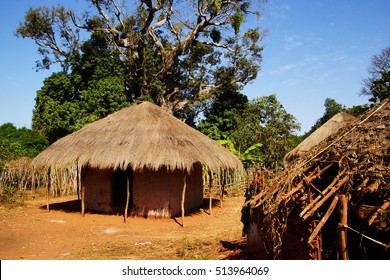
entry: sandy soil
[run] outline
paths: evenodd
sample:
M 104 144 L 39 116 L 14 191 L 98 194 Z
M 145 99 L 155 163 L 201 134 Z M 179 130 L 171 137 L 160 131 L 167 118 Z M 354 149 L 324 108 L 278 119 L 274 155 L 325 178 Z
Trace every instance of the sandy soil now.
M 52 260 L 57 259 L 190 259 L 243 259 L 247 258 L 244 251 L 245 241 L 241 236 L 242 225 L 240 221 L 243 197 L 226 198 L 223 203 L 223 207 L 215 206 L 210 216 L 208 210 L 195 213 L 185 218 L 185 227 L 181 227 L 181 218 L 173 219 L 147 219 L 135 217 L 129 218 L 125 224 L 122 216 L 91 213 L 86 213 L 85 218 L 80 215 L 80 207 L 76 197 L 62 197 L 51 199 L 51 212 L 46 211 L 46 202 L 44 198 L 28 201 L 21 207 L 12 208 L 0 207 L 0 259 Z

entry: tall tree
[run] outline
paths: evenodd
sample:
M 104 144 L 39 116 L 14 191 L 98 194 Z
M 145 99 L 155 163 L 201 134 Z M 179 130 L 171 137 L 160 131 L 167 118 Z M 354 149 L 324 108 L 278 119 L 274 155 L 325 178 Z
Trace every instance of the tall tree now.
M 234 87 L 230 86 L 230 87 L 219 90 L 219 93 L 215 94 L 204 111 L 204 119 L 201 120 L 197 128 L 203 133 L 216 140 L 224 139 L 228 139 L 237 127 L 237 119 L 239 115 L 246 107 L 248 103 L 248 98 L 244 95 L 238 92 Z
M 232 135 L 232 139 L 239 151 L 242 152 L 257 143 L 263 144 L 257 150 L 258 156 L 262 158 L 262 162 L 267 168 L 276 169 L 280 168 L 283 164 L 283 158 L 288 151 L 292 149 L 295 144 L 296 138 L 294 134 L 300 127 L 295 118 L 287 112 L 281 103 L 277 99 L 276 95 L 272 95 L 257 98 L 250 102 L 238 119 L 238 125 L 235 131 Z
M 380 54 L 373 56 L 371 63 L 368 69 L 369 77 L 363 80 L 363 87 L 361 91 L 361 95 L 365 95 L 370 97 L 369 101 L 374 103 L 382 101 L 386 98 L 390 97 L 390 47 L 386 47 L 388 48 L 383 49 Z
M 37 92 L 36 101 L 33 113 L 33 129 L 40 131 L 47 136 L 51 143 L 59 138 L 80 128 L 87 123 L 97 120 L 128 105 L 126 98 L 125 77 L 125 69 L 118 55 L 112 51 L 103 37 L 98 34 L 93 34 L 90 40 L 84 42 L 80 48 L 82 51 L 80 55 L 76 53 L 69 57 L 69 64 L 71 65 L 69 73 L 63 71 L 53 74 L 45 80 L 42 88 Z
M 305 135 L 304 138 L 308 136 L 330 119 L 335 115 L 338 113 L 346 110 L 346 107 L 339 103 L 335 100 L 331 98 L 326 98 L 325 102 L 324 103 L 325 111 L 322 117 L 317 120 L 311 128 Z
M 242 30 L 245 21 L 254 15 L 259 15 L 252 2 L 261 2 L 263 1 L 221 0 L 204 1 L 206 0 L 168 1 L 154 0 L 124 1 L 118 2 L 114 0 L 89 0 L 94 9 L 81 15 L 61 7 L 42 7 L 28 10 L 23 22 L 16 31 L 17 35 L 35 40 L 43 57 L 38 66 L 47 68 L 53 63 L 60 63 L 67 70 L 70 65 L 70 57 L 80 51 L 80 38 L 81 30 L 101 33 L 120 56 L 128 70 L 126 80 L 127 100 L 131 101 L 143 95 L 149 96 L 157 104 L 165 107 L 172 112 L 176 112 L 199 101 L 206 100 L 213 94 L 213 90 L 229 85 L 243 86 L 256 77 L 260 67 L 262 46 L 258 46 L 262 36 L 259 29 Z M 222 73 L 228 74 L 229 79 L 220 79 Z
M 2 168 L 6 161 L 16 159 L 23 156 L 30 157 L 32 158 L 48 146 L 48 142 L 46 138 L 42 135 L 36 131 L 33 131 L 24 127 L 20 128 L 16 128 L 12 123 L 6 123 L 0 126 L 0 168 Z

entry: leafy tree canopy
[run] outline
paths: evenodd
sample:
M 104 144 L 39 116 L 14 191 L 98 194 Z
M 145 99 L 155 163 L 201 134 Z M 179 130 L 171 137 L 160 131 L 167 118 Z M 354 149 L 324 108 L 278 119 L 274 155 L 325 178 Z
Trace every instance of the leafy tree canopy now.
M 386 98 L 390 97 L 390 47 L 386 47 L 388 48 L 383 49 L 379 55 L 375 55 L 372 59 L 371 64 L 368 69 L 369 77 L 363 80 L 363 87 L 361 91 L 361 95 L 365 95 L 370 97 L 369 101 L 375 103 L 382 101 Z
M 240 93 L 232 87 L 221 90 L 210 99 L 204 112 L 204 118 L 199 123 L 197 128 L 203 133 L 216 140 L 228 139 L 235 130 L 237 126 L 237 119 L 240 114 L 246 107 L 248 103 L 248 100 L 246 96 Z
M 281 103 L 277 100 L 276 95 L 270 95 L 257 98 L 247 104 L 247 106 L 237 118 L 237 126 L 230 139 L 235 143 L 236 149 L 241 152 L 250 149 L 250 147 L 260 142 L 262 145 L 251 151 L 252 156 L 256 155 L 262 159 L 262 164 L 266 167 L 272 169 L 277 169 L 281 167 L 284 155 L 296 145 L 296 138 L 294 134 L 300 127 L 295 118 L 285 110 Z
M 348 108 L 345 106 L 339 103 L 335 100 L 331 98 L 327 98 L 324 103 L 325 111 L 322 117 L 318 119 L 308 132 L 303 136 L 303 139 L 307 137 L 317 129 L 327 122 L 330 119 L 335 115 L 341 112 L 345 112 L 353 116 L 358 117 L 368 109 L 369 107 L 367 104 L 363 105 L 359 105 Z
M 109 44 L 109 49 L 115 52 L 123 64 L 126 100 L 131 102 L 142 96 L 148 96 L 157 104 L 166 108 L 173 113 L 178 113 L 184 108 L 209 99 L 216 90 L 229 85 L 242 87 L 255 78 L 260 68 L 262 47 L 258 45 L 263 37 L 259 28 L 243 28 L 245 22 L 258 15 L 255 4 L 263 1 L 221 0 L 206 1 L 202 0 L 175 1 L 145 0 L 134 1 L 90 0 L 91 10 L 78 14 L 61 6 L 32 8 L 26 14 L 24 20 L 16 30 L 16 34 L 24 38 L 30 38 L 35 41 L 42 58 L 36 65 L 41 68 L 48 68 L 54 63 L 60 63 L 65 72 L 75 72 L 74 57 L 86 57 L 81 55 L 83 43 L 79 36 L 86 33 L 97 34 Z M 112 87 L 112 82 L 104 85 L 105 89 Z M 80 92 L 76 92 L 75 98 L 80 98 Z M 103 85 L 92 84 L 98 89 Z M 79 82 L 79 77 L 70 78 Z M 96 92 L 88 93 L 92 97 Z M 71 105 L 69 110 L 75 110 Z
M 45 80 L 42 88 L 37 92 L 36 101 L 33 113 L 33 129 L 40 131 L 49 138 L 50 143 L 80 128 L 86 124 L 95 121 L 108 115 L 109 114 L 129 105 L 126 98 L 125 77 L 125 69 L 117 54 L 111 50 L 102 36 L 97 34 L 92 36 L 90 40 L 86 41 L 80 48 L 84 51 L 79 55 L 75 55 L 70 58 L 72 66 L 69 74 L 64 71 L 53 74 Z
M 30 157 L 30 158 L 34 157 L 48 146 L 48 142 L 46 138 L 37 132 L 31 130 L 24 127 L 20 128 L 16 128 L 12 123 L 6 123 L 0 126 L 0 168 L 4 165 L 6 161 L 16 159 L 23 156 Z

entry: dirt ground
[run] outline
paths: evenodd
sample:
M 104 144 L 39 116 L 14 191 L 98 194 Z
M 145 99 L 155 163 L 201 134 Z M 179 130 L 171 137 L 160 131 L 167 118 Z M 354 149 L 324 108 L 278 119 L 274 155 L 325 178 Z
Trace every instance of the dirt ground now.
M 46 211 L 46 198 L 37 198 L 25 202 L 23 206 L 11 208 L 0 206 L 0 260 L 17 260 L 21 259 L 36 260 L 45 260 L 68 259 L 83 260 L 87 259 L 98 260 L 131 259 L 169 259 L 246 259 L 245 250 L 245 239 L 242 239 L 241 207 L 245 198 L 241 197 L 225 198 L 222 207 L 215 205 L 212 210 L 212 215 L 208 215 L 208 209 L 203 210 L 185 217 L 185 227 L 181 227 L 181 218 L 173 219 L 162 219 L 131 217 L 124 223 L 123 216 L 92 213 L 87 212 L 85 217 L 81 217 L 79 202 L 76 197 L 51 198 L 51 211 Z

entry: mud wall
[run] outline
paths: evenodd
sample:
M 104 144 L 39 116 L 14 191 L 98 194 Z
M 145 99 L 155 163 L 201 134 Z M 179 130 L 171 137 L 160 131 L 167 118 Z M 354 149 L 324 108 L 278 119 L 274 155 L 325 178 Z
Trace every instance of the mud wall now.
M 108 169 L 89 168 L 85 177 L 85 204 L 86 210 L 92 210 L 102 212 L 111 212 L 112 210 L 111 201 L 112 203 L 112 187 L 112 179 L 113 171 Z
M 134 215 L 148 217 L 172 217 L 181 215 L 181 201 L 183 186 L 184 172 L 179 170 L 171 171 L 164 169 L 153 171 L 148 169 L 138 172 L 134 172 L 132 194 L 133 208 L 128 210 Z M 85 202 L 86 210 L 104 212 L 113 212 L 112 204 L 113 200 L 113 171 L 108 169 L 100 169 L 90 168 L 87 173 L 85 179 Z M 196 166 L 191 173 L 186 175 L 186 186 L 185 209 L 188 211 L 200 207 L 203 202 L 203 192 L 202 171 L 201 166 Z
M 159 171 L 145 170 L 134 173 L 133 186 L 133 214 L 146 217 L 173 217 L 181 215 L 181 200 L 184 181 L 184 172 L 179 170 L 171 171 L 164 169 L 157 170 Z M 186 211 L 199 207 L 200 207 L 203 201 L 202 171 L 200 166 L 195 168 L 192 173 L 186 175 L 186 188 L 185 207 Z

